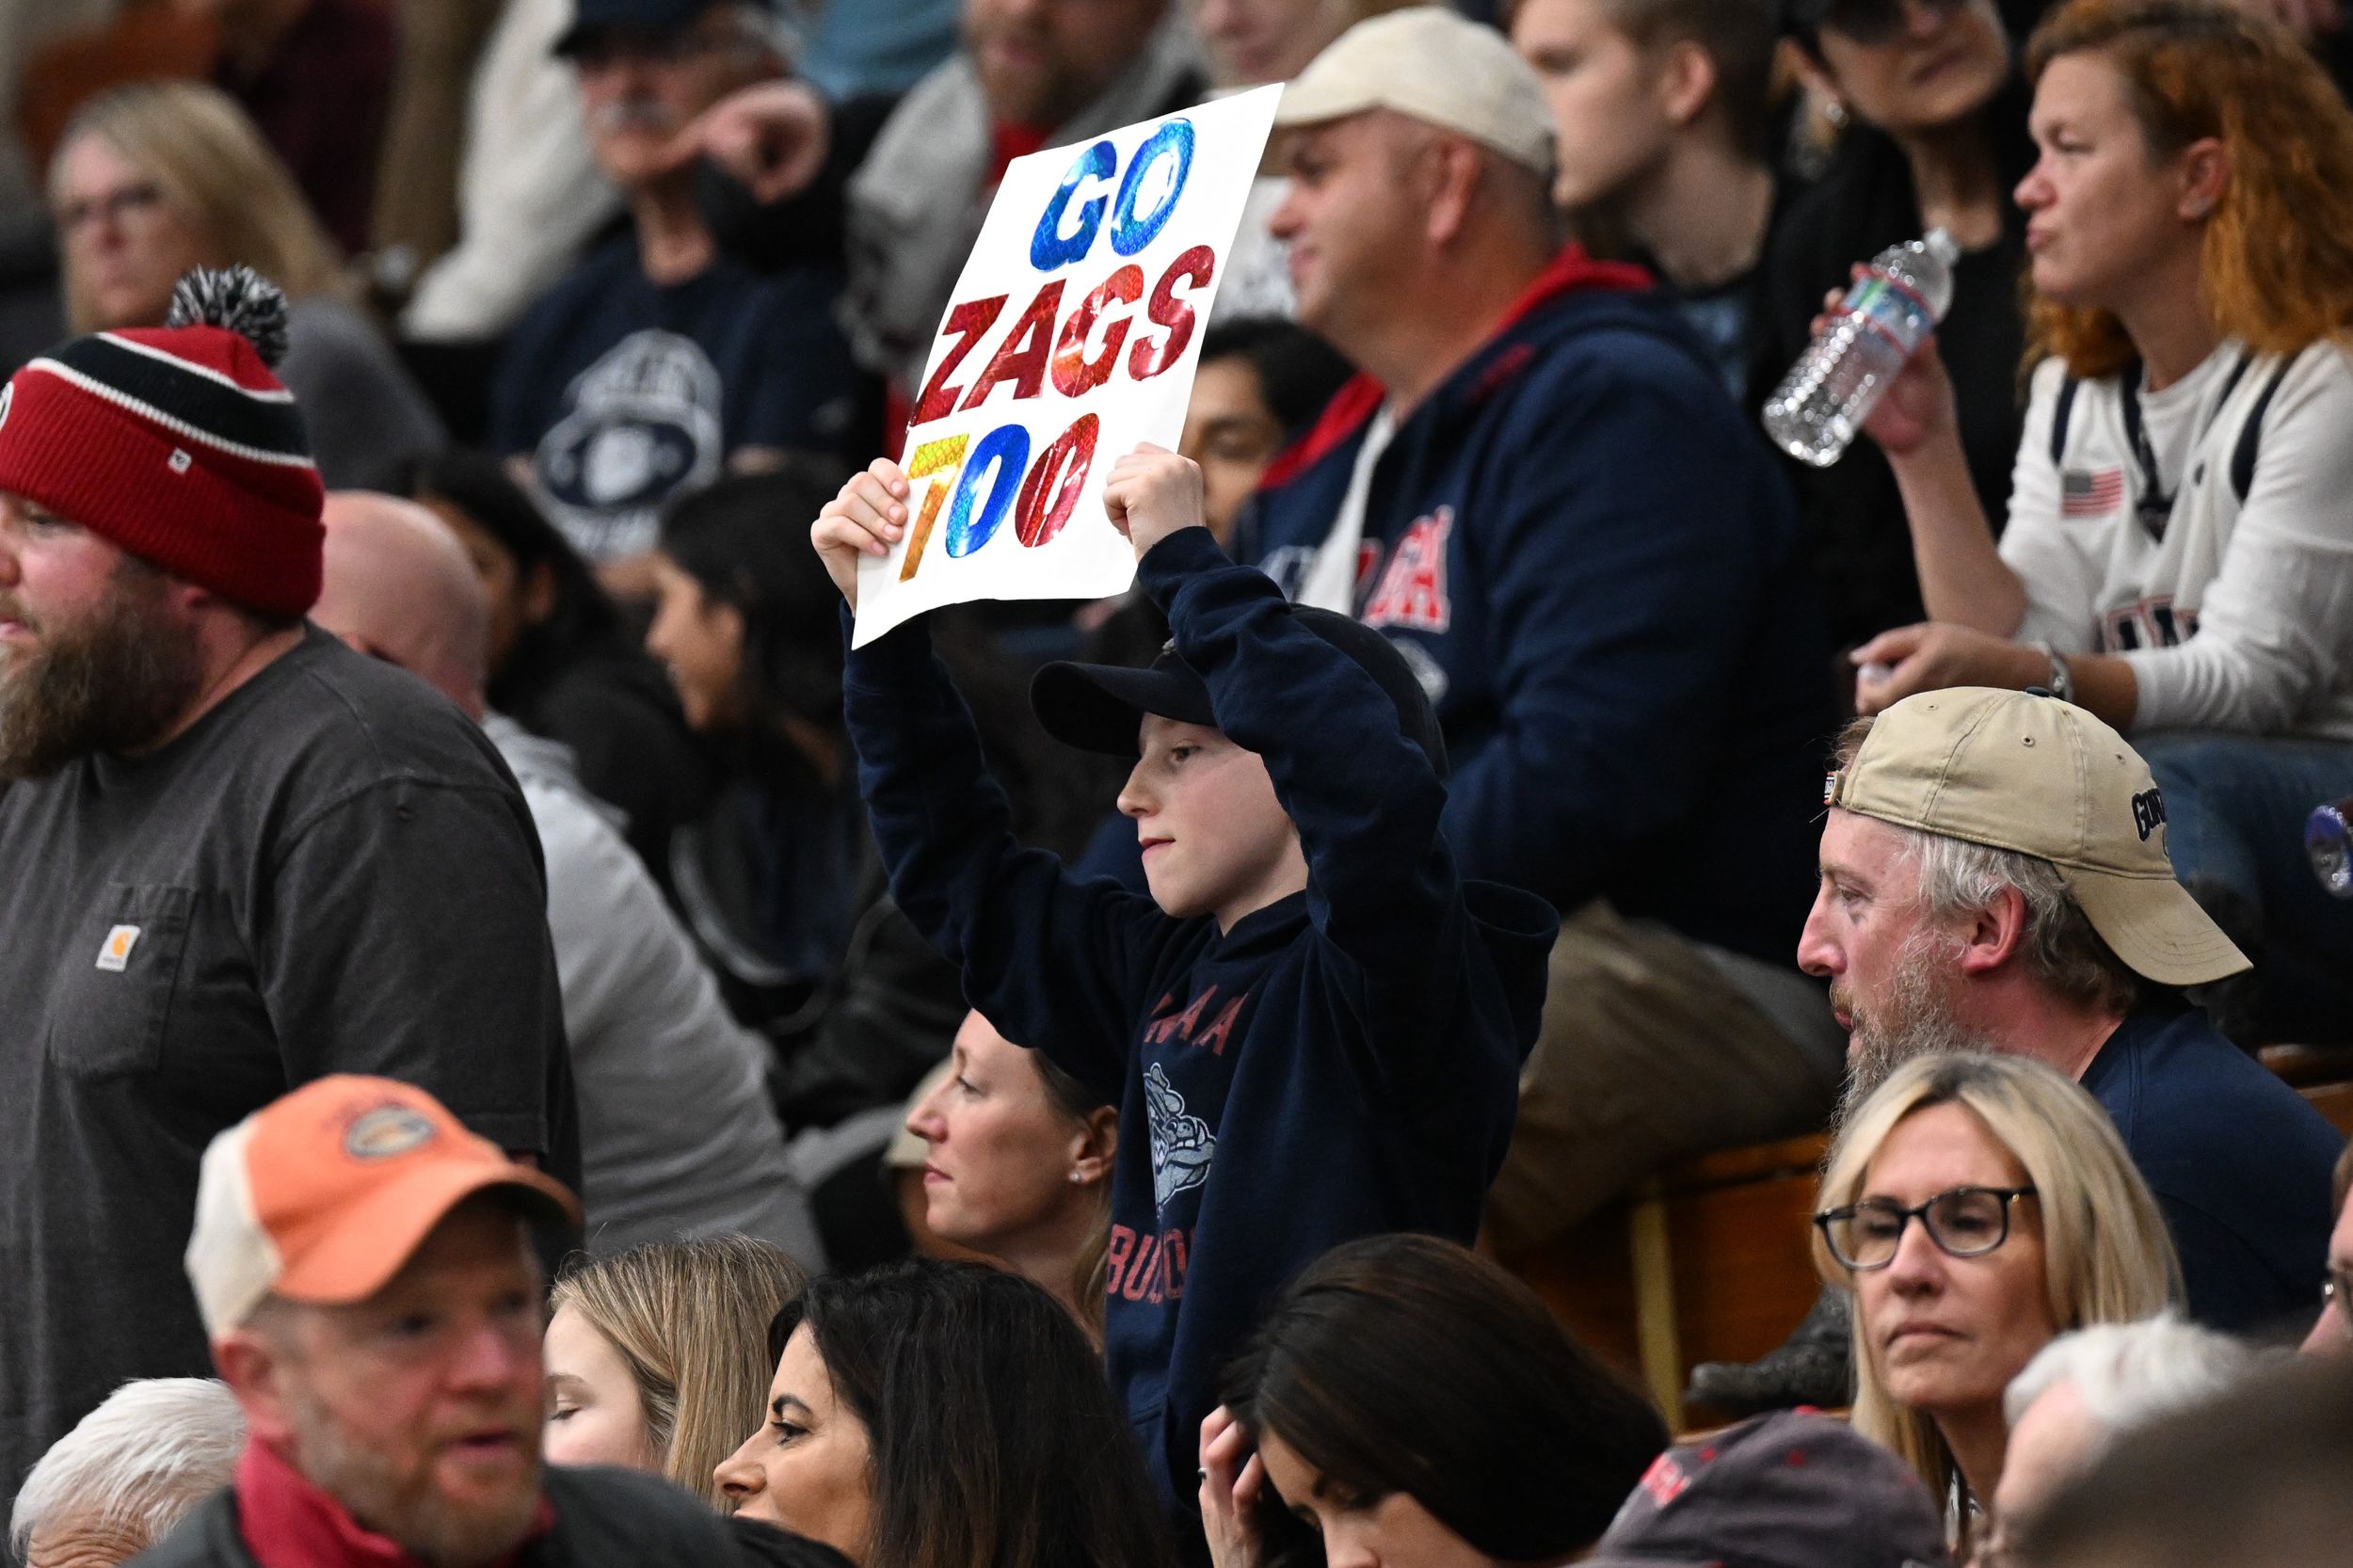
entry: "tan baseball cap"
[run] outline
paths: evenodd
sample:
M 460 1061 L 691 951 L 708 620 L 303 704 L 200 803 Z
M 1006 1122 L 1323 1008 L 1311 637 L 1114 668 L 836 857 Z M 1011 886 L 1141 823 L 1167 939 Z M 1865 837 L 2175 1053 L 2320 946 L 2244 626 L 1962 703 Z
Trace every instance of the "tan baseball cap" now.
M 1851 766 L 1829 776 L 1824 803 L 1882 821 L 2049 860 L 2101 937 L 2129 968 L 2150 980 L 2171 986 L 2203 984 L 2247 969 L 2250 963 L 2178 883 L 2166 850 L 2164 802 L 2145 761 L 2117 731 L 2084 710 L 2053 697 L 1992 688 L 1957 687 L 1908 696 L 1879 714 Z
M 1555 166 L 1555 126 L 1534 72 L 1497 29 L 1470 22 L 1443 7 L 1422 4 L 1359 22 L 1329 45 L 1285 89 L 1273 121 L 1278 130 L 1328 121 L 1385 107 L 1472 138 L 1549 180 Z
M 576 1230 L 581 1216 L 568 1189 L 467 1129 L 431 1094 L 391 1079 L 333 1074 L 291 1092 L 214 1138 L 201 1162 L 195 1222 L 184 1262 L 209 1336 L 239 1326 L 269 1294 L 305 1303 L 338 1304 L 362 1301 L 389 1283 L 442 1219 L 466 1199 L 489 1191 L 512 1192 L 531 1217 L 559 1230 Z

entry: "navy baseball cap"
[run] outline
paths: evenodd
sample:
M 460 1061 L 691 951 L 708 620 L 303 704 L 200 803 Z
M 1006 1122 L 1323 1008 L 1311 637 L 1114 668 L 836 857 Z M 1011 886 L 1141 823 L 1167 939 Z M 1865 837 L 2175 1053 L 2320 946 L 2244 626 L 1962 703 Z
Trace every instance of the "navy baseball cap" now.
M 1145 713 L 1218 728 L 1210 695 L 1200 676 L 1178 655 L 1172 641 L 1148 666 L 1139 667 L 1057 662 L 1042 667 L 1032 683 L 1032 708 L 1049 735 L 1081 749 L 1131 759 L 1138 756 L 1140 721 Z M 1439 778 L 1448 776 L 1446 750 L 1438 721 L 1425 691 L 1405 658 L 1385 635 L 1350 617 L 1321 609 L 1293 606 L 1289 612 L 1298 622 L 1341 651 L 1372 677 L 1396 708 L 1402 732 L 1424 751 Z
M 1950 1562 L 1937 1504 L 1903 1460 L 1839 1420 L 1804 1410 L 1772 1413 L 1669 1449 L 1655 1461 L 1581 1568 L 1944 1568 Z
M 611 28 L 645 37 L 668 38 L 684 32 L 722 0 L 576 0 L 573 20 L 552 43 L 552 54 L 566 57 L 577 52 L 588 38 Z

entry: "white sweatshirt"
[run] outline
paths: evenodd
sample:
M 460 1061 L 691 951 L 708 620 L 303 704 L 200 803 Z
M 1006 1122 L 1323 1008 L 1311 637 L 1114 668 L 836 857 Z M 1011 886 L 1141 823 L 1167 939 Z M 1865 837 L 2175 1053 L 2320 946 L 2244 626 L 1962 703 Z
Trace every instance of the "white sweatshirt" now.
M 2051 436 L 2066 367 L 2055 359 L 2036 367 L 2000 555 L 2024 583 L 2029 604 L 2015 636 L 2048 641 L 2061 651 L 2121 654 L 2134 668 L 2138 687 L 2134 730 L 2196 728 L 2353 741 L 2353 365 L 2342 346 L 2324 341 L 2293 357 L 2262 414 L 2257 461 L 2242 504 L 2230 472 L 2242 434 L 2281 363 L 2280 356 L 2246 358 L 2227 342 L 2181 382 L 2139 400 L 2144 431 L 2158 471 L 2157 492 L 2175 496 L 2162 529 L 2153 531 L 2137 519 L 2136 498 L 2150 488 L 2127 429 L 2123 376 L 2078 383 L 2057 463 Z

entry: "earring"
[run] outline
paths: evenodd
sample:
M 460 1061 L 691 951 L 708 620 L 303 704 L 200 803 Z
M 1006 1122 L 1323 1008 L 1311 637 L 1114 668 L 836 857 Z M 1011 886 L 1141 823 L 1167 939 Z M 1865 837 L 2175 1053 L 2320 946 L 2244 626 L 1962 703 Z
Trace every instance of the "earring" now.
M 1068 1174 L 1067 1179 L 1074 1184 L 1080 1184 L 1084 1179 L 1082 1173 L 1073 1171 Z
M 1821 107 L 1822 117 L 1833 130 L 1844 131 L 1849 124 L 1849 113 L 1843 102 L 1833 97 L 1823 101 Z

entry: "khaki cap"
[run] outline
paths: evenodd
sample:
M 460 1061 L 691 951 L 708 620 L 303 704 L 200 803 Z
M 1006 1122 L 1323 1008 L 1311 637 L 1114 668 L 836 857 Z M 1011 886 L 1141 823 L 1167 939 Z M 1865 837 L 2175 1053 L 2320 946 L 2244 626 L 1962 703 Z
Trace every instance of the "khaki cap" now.
M 2007 690 L 1958 687 L 1907 696 L 1878 716 L 1852 764 L 1828 779 L 1825 804 L 1897 824 L 2045 859 L 2057 868 L 2070 894 L 2114 953 L 2137 974 L 2167 985 L 2202 984 L 2248 969 L 2250 963 L 2178 883 L 2166 850 L 2164 803 L 2146 763 L 2117 731 L 2084 710 L 2056 698 Z
M 1550 181 L 1556 164 L 1555 127 L 1536 75 L 1497 30 L 1467 21 L 1443 7 L 1423 4 L 1359 22 L 1328 46 L 1285 89 L 1273 121 L 1278 130 L 1320 123 L 1385 107 L 1476 140 Z

